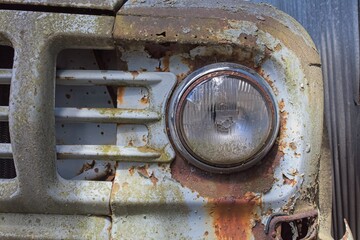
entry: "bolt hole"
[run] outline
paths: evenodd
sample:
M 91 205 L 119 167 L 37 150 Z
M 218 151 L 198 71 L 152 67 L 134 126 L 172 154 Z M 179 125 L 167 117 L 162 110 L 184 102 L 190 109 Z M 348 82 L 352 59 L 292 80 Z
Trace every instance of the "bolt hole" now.
M 166 37 L 166 33 L 164 30 L 164 32 L 157 34 L 156 35 L 156 36 L 161 37 Z

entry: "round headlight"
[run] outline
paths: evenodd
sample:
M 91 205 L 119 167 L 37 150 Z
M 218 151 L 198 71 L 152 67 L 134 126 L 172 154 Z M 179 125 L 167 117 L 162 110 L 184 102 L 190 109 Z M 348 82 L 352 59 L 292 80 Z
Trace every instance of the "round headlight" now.
M 257 163 L 271 148 L 276 138 L 279 127 L 279 121 L 278 110 L 275 98 L 270 87 L 264 79 L 252 70 L 241 65 L 226 63 L 219 63 L 206 66 L 189 75 L 177 88 L 170 102 L 169 111 L 169 129 L 175 145 L 182 155 L 193 164 L 205 170 L 222 173 L 243 170 Z

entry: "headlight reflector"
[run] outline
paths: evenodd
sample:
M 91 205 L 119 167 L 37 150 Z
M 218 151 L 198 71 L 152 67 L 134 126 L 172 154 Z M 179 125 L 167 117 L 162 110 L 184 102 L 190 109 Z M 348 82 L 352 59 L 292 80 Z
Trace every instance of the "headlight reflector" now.
M 184 157 L 195 165 L 203 169 L 218 172 L 231 172 L 247 168 L 256 163 L 269 151 L 275 140 L 279 126 L 277 105 L 271 89 L 264 79 L 252 70 L 240 65 L 228 63 L 219 63 L 204 67 L 189 75 L 180 85 L 175 92 L 170 104 L 170 120 L 169 124 L 172 137 L 177 148 Z

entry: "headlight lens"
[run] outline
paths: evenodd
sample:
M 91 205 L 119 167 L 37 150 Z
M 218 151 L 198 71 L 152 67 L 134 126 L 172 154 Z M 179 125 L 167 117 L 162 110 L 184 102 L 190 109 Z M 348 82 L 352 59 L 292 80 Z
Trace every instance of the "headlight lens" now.
M 277 104 L 270 88 L 266 81 L 253 71 L 243 66 L 227 63 L 220 63 L 207 66 L 191 74 L 186 78 L 175 92 L 170 104 L 170 131 L 175 144 L 184 157 L 200 168 L 218 172 L 231 172 L 244 169 L 256 163 L 269 151 L 275 140 L 279 126 Z

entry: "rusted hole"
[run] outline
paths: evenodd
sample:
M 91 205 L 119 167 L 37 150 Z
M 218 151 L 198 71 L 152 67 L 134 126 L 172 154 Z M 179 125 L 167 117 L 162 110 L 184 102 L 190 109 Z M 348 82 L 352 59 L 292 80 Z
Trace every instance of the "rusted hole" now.
M 299 220 L 291 222 L 284 222 L 278 227 L 280 232 L 281 239 L 285 239 L 283 240 L 290 239 L 311 239 L 310 236 L 313 235 L 313 231 L 312 227 L 314 223 L 314 219 L 310 218 L 304 218 Z
M 285 239 L 283 240 L 292 239 L 296 240 L 301 239 L 316 239 L 317 231 L 317 210 L 313 210 L 308 212 L 303 212 L 298 214 L 286 216 L 287 215 L 282 215 L 273 217 L 269 224 L 266 227 L 265 233 L 269 235 L 267 239 Z

